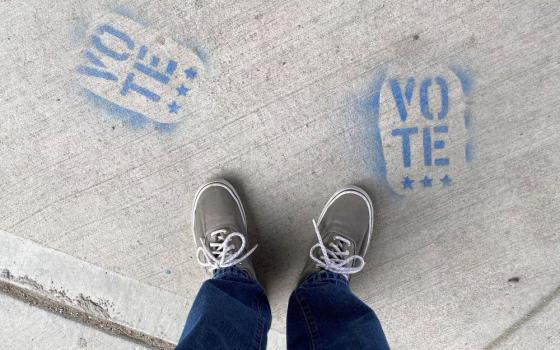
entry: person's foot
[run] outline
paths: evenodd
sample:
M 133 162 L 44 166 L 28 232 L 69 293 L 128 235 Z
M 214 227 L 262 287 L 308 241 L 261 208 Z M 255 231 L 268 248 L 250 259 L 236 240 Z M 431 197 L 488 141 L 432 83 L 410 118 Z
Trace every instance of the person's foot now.
M 256 245 L 250 250 L 246 249 L 250 243 L 247 228 L 247 219 L 240 197 L 232 185 L 224 180 L 215 180 L 204 185 L 199 189 L 195 197 L 193 208 L 193 233 L 195 242 L 197 246 L 197 258 L 199 263 L 211 273 L 220 268 L 235 266 L 247 272 L 252 278 L 256 279 L 250 256 L 257 247 Z
M 308 278 L 311 274 L 324 270 L 344 275 L 348 279 L 354 273 L 361 271 L 365 264 L 363 257 L 366 253 L 372 233 L 373 223 L 373 206 L 370 197 L 363 189 L 353 186 L 349 186 L 335 193 L 329 200 L 323 209 L 317 222 L 313 220 L 318 241 L 309 251 L 309 258 L 300 278 L 300 283 Z

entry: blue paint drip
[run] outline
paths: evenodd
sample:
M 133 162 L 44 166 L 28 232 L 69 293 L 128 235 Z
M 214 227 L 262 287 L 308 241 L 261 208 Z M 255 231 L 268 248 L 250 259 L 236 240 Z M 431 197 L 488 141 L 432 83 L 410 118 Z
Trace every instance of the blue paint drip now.
M 85 89 L 85 95 L 95 106 L 106 110 L 109 114 L 122 120 L 130 126 L 131 128 L 136 130 L 145 128 L 147 125 L 152 124 L 156 130 L 163 132 L 170 132 L 176 130 L 178 123 L 162 123 L 151 120 L 149 117 L 116 104 L 96 94 L 90 90 Z

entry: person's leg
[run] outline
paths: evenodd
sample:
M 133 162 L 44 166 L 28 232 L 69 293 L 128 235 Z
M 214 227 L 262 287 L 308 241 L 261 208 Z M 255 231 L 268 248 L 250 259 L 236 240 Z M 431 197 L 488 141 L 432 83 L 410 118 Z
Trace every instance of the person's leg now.
M 177 349 L 221 349 L 228 350 L 249 349 L 262 350 L 266 349 L 266 336 L 271 324 L 271 315 L 269 305 L 263 289 L 257 281 L 253 279 L 244 271 L 236 267 L 230 267 L 217 270 L 212 278 L 203 284 L 193 304 L 188 317 Z
M 349 187 L 335 193 L 327 203 L 319 218 L 318 223 L 314 223 L 318 241 L 310 250 L 310 258 L 302 274 L 299 285 L 290 297 L 287 320 L 287 341 L 289 350 L 325 350 L 329 349 L 344 350 L 381 350 L 390 349 L 380 323 L 373 310 L 355 296 L 349 288 L 349 279 L 351 274 L 359 272 L 364 266 L 363 257 L 367 250 L 372 233 L 373 221 L 373 206 L 366 192 L 356 187 Z
M 289 350 L 301 350 L 305 349 L 322 350 L 332 349 L 341 350 L 352 350 L 356 349 L 367 350 L 372 349 L 381 350 L 390 349 L 380 323 L 373 310 L 354 295 L 349 288 L 347 279 L 343 275 L 325 271 L 313 274 L 296 289 L 292 294 L 289 302 L 287 332 Z
M 193 231 L 195 242 L 198 246 L 197 257 L 200 264 L 213 274 L 213 278 L 203 284 L 192 306 L 177 348 L 191 350 L 206 349 L 235 350 L 243 349 L 266 350 L 267 333 L 270 328 L 271 320 L 270 308 L 264 290 L 257 281 L 250 257 L 256 246 L 250 250 L 245 247 L 249 245 L 250 238 L 247 229 L 247 221 L 245 212 L 239 196 L 231 184 L 223 180 L 207 183 L 196 193 L 193 214 Z

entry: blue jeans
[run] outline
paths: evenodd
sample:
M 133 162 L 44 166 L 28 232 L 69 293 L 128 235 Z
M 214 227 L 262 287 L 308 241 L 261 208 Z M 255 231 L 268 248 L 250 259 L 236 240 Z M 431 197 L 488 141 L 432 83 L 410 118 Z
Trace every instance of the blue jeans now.
M 287 342 L 289 350 L 311 349 L 316 350 L 366 350 L 390 349 L 378 319 L 373 311 L 352 293 L 344 275 L 323 271 L 312 275 L 297 287 L 290 297 L 287 319 Z M 213 278 L 205 282 L 198 293 L 187 319 L 177 350 L 266 350 L 267 334 L 271 324 L 271 312 L 263 287 L 243 271 L 235 267 L 217 270 Z

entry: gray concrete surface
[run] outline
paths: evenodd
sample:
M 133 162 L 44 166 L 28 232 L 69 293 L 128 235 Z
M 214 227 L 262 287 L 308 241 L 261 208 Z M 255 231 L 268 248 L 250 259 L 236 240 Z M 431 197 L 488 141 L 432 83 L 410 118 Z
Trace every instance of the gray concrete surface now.
M 1 231 L 0 232 L 0 284 L 4 286 L 0 290 L 8 291 L 12 296 L 42 307 L 47 310 L 53 310 L 57 317 L 62 315 L 95 328 L 108 330 L 110 334 L 125 336 L 148 345 L 155 345 L 169 349 L 179 337 L 186 314 L 186 301 L 180 296 L 152 287 L 81 261 L 75 258 Z
M 118 349 L 133 348 L 174 349 L 181 332 L 188 311 L 187 307 L 189 303 L 185 298 L 84 262 L 73 257 L 10 234 L 0 231 L 0 293 L 0 307 L 6 317 L 1 318 L 7 325 L 2 328 L 2 335 L 9 339 L 8 343 L 2 343 L 3 348 L 12 349 L 48 348 L 67 349 L 80 348 L 76 344 L 88 349 Z M 271 331 L 268 350 L 285 349 L 285 336 L 275 331 Z M 57 328 L 60 324 L 63 330 L 59 337 Z M 49 343 L 48 334 L 57 339 Z M 96 341 L 99 332 L 106 333 Z M 64 344 L 57 347 L 59 340 Z
M 65 319 L 43 310 L 34 307 L 24 302 L 9 297 L 0 293 L 0 311 L 3 315 L 0 319 L 0 326 L 2 330 L 2 348 L 13 350 L 50 349 L 66 349 L 70 350 L 87 349 L 116 349 L 131 350 L 150 349 L 140 345 L 128 342 L 122 339 L 110 336 L 102 332 Z
M 531 346 L 558 347 L 558 321 L 554 302 L 546 303 L 539 317 L 524 319 L 560 286 L 559 194 L 558 115 L 560 10 L 556 1 L 473 1 L 469 2 L 293 1 L 125 1 L 116 6 L 110 1 L 71 1 L 51 3 L 32 1 L 1 3 L 0 99 L 0 229 L 192 301 L 205 274 L 196 264 L 189 230 L 191 203 L 195 188 L 214 176 L 226 176 L 238 184 L 252 212 L 259 234 L 258 271 L 268 291 L 275 316 L 272 328 L 283 332 L 287 301 L 313 238 L 311 221 L 334 190 L 348 183 L 358 183 L 372 193 L 376 204 L 376 227 L 366 270 L 352 282 L 355 292 L 377 311 L 393 349 L 475 349 L 500 347 L 512 341 Z M 154 124 L 134 126 L 113 108 L 110 114 L 83 92 L 84 86 L 117 99 L 119 92 L 75 73 L 100 23 L 117 23 L 116 14 L 136 20 L 120 22 L 139 44 L 143 39 L 150 47 L 170 51 L 201 71 L 200 78 L 190 85 L 194 92 L 177 117 L 178 126 L 163 131 Z M 426 166 L 421 132 L 439 119 L 423 119 L 426 114 L 443 115 L 443 100 L 434 83 L 424 98 L 431 109 L 422 110 L 421 83 L 427 77 L 442 77 L 449 87 L 448 136 L 444 147 L 452 161 L 448 167 Z M 402 124 L 389 81 L 396 78 L 404 92 L 408 77 L 415 77 L 417 84 L 406 99 L 410 118 Z M 403 166 L 402 143 L 391 132 L 401 125 L 420 127 L 411 140 L 412 167 Z M 145 107 L 157 122 L 170 122 L 160 108 Z M 199 51 L 199 55 L 189 54 L 167 42 L 171 38 L 183 38 L 188 52 Z M 378 115 L 371 106 L 382 76 Z M 433 188 L 419 187 L 423 175 L 434 178 Z M 399 186 L 407 175 L 415 180 L 412 190 Z M 447 174 L 454 180 L 449 188 L 437 181 Z M 472 162 L 460 158 L 471 143 Z M 129 106 L 141 106 L 142 98 L 134 94 Z M 434 158 L 442 155 L 433 142 Z M 472 123 L 460 124 L 468 114 Z

